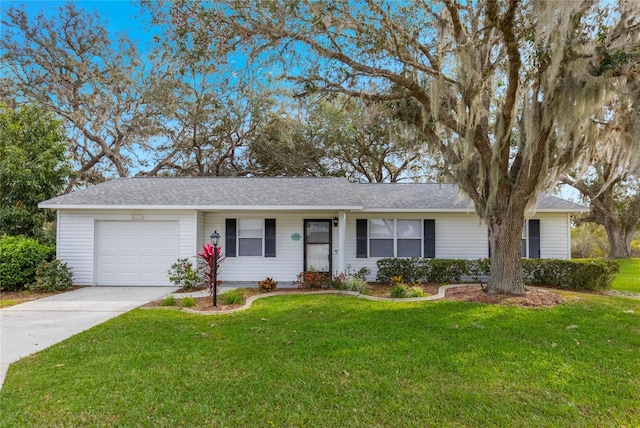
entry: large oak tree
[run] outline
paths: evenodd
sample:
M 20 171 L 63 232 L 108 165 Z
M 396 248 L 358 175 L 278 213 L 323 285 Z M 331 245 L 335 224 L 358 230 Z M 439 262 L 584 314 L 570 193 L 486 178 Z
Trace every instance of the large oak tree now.
M 197 38 L 200 47 L 219 57 L 230 54 L 248 53 L 248 59 L 272 58 L 283 75 L 298 84 L 302 92 L 336 92 L 372 100 L 415 99 L 420 105 L 419 124 L 432 150 L 444 159 L 449 173 L 475 204 L 475 210 L 488 226 L 492 251 L 490 293 L 524 294 L 520 257 L 520 241 L 524 218 L 535 206 L 537 195 L 555 182 L 595 145 L 584 134 L 591 116 L 610 99 L 617 79 L 636 78 L 603 66 L 604 54 L 621 56 L 638 48 L 638 2 L 618 2 L 612 3 L 586 0 L 566 2 L 511 0 L 382 2 L 345 0 L 292 2 L 285 0 L 228 0 L 202 3 L 179 1 L 168 4 L 171 18 L 186 37 Z

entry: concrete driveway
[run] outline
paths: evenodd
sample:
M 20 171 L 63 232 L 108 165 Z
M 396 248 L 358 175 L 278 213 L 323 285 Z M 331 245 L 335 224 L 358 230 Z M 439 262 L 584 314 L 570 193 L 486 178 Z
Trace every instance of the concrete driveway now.
M 175 291 L 174 287 L 88 287 L 0 309 L 0 389 L 3 383 L 10 364 L 24 357 L 48 347 L 76 334 L 149 302 L 160 298 Z

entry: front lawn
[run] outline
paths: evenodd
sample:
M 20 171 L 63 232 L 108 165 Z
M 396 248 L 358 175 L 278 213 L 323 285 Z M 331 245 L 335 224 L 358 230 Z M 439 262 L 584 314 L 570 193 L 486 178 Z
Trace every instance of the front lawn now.
M 640 258 L 631 258 L 629 259 L 616 260 L 620 266 L 620 271 L 612 285 L 612 288 L 616 290 L 620 290 L 636 292 L 640 292 Z
M 258 300 L 250 310 L 230 315 L 205 316 L 173 311 L 139 309 L 119 317 L 12 365 L 0 395 L 1 426 L 212 426 L 219 427 L 304 426 L 352 427 L 392 426 L 640 426 L 640 300 L 587 296 L 550 309 L 532 309 L 449 301 L 427 302 L 373 302 L 349 297 L 294 295 Z

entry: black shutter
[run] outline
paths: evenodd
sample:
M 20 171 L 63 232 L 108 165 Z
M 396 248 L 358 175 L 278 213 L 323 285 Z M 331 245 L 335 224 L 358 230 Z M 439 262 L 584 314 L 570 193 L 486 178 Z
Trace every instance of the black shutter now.
M 276 219 L 265 219 L 265 257 L 276 257 Z
M 529 258 L 540 258 L 540 220 L 535 220 L 531 219 L 533 220 L 529 220 L 529 233 L 528 237 L 529 243 Z
M 226 247 L 223 251 L 224 257 L 236 257 L 236 249 L 237 219 L 226 219 L 225 232 L 225 247 Z
M 356 219 L 356 258 L 368 258 L 368 253 L 367 249 L 368 245 L 368 227 L 366 219 Z
M 424 258 L 435 258 L 435 220 L 425 219 L 424 222 Z

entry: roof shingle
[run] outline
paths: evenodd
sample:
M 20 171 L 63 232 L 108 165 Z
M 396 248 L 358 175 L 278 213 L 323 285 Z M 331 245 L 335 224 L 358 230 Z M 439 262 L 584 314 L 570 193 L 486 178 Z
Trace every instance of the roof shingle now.
M 428 211 L 473 211 L 473 204 L 460 191 L 458 186 L 453 184 L 409 183 L 352 183 L 344 178 L 303 178 L 281 177 L 273 178 L 237 177 L 176 178 L 172 177 L 138 177 L 117 179 L 41 202 L 40 208 L 132 208 L 213 209 L 225 207 L 252 208 L 269 207 L 273 209 L 282 208 L 346 209 Z M 584 206 L 544 193 L 538 200 L 538 210 L 572 211 L 585 211 Z

